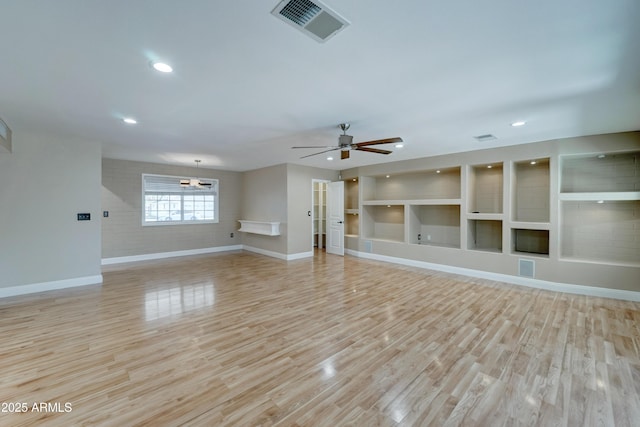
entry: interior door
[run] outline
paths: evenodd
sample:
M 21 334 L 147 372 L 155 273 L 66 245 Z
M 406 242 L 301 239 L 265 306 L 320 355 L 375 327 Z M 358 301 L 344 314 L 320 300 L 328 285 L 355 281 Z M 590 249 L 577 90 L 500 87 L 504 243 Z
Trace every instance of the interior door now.
M 326 252 L 343 256 L 344 254 L 344 182 L 341 181 L 327 183 L 327 198 L 326 204 L 327 214 L 327 243 Z

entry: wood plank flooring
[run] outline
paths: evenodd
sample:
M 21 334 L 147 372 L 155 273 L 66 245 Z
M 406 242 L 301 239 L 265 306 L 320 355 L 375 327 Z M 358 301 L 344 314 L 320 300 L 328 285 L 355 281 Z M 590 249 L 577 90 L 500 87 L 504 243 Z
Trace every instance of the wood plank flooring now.
M 246 252 L 234 252 L 108 267 L 102 285 L 0 300 L 0 400 L 5 411 L 17 409 L 15 403 L 28 405 L 26 413 L 0 413 L 0 426 L 179 426 L 398 426 L 605 425 L 638 426 L 640 422 L 640 303 L 562 294 L 354 258 L 317 254 L 314 258 L 287 262 Z M 33 404 L 46 403 L 43 412 L 33 411 Z

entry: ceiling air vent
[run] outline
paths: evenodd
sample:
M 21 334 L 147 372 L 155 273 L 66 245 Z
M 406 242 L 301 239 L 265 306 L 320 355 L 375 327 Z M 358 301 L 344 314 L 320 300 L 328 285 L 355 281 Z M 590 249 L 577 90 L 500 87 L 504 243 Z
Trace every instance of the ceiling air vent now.
M 12 144 L 11 140 L 12 134 L 11 130 L 5 122 L 0 118 L 0 152 L 5 151 L 12 152 Z
M 291 25 L 309 36 L 319 42 L 325 42 L 350 24 L 349 22 L 327 6 L 319 1 L 299 0 L 283 0 L 270 12 L 279 19 Z
M 480 142 L 484 142 L 494 140 L 498 139 L 497 138 L 497 137 L 491 134 L 483 134 L 485 135 L 474 136 L 475 139 Z

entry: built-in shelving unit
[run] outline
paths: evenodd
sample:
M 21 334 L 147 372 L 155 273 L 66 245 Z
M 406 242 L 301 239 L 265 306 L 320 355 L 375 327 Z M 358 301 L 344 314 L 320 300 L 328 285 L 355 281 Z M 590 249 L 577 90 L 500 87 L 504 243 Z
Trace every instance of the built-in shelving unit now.
M 362 229 L 364 238 L 369 239 L 382 240 L 396 242 L 404 242 L 404 230 L 405 226 L 404 215 L 404 210 L 405 206 L 402 204 L 396 204 L 392 205 L 367 205 L 363 206 L 362 215 Z
M 513 254 L 528 255 L 535 255 L 548 257 L 549 253 L 549 230 L 524 228 L 511 228 L 511 251 Z
M 440 200 L 436 203 L 459 202 L 461 195 L 460 167 L 454 167 L 418 172 L 398 174 L 388 174 L 372 177 L 363 177 L 362 191 L 364 204 L 387 204 L 392 202 L 419 201 L 429 201 Z
M 562 258 L 566 259 L 602 263 L 610 263 L 628 265 L 640 265 L 640 195 L 640 151 L 616 153 L 596 153 L 580 156 L 564 156 L 561 160 L 561 182 L 560 189 L 561 242 L 560 249 Z
M 502 252 L 502 220 L 485 220 L 473 219 L 468 221 L 468 249 L 499 253 Z
M 411 244 L 427 244 L 438 246 L 460 247 L 461 167 L 450 167 L 440 169 L 398 174 L 393 175 L 389 174 L 366 177 L 361 177 L 359 189 L 362 193 L 362 204 L 361 227 L 365 238 L 397 242 L 405 242 L 405 236 Z
M 444 155 L 359 167 L 342 171 L 345 177 L 345 245 L 354 255 L 403 261 L 410 265 L 424 263 L 541 280 L 549 282 L 638 290 L 637 279 L 640 266 L 640 131 L 620 134 L 597 135 Z
M 469 213 L 482 214 L 503 214 L 503 188 L 504 184 L 503 163 L 490 163 L 488 164 L 476 165 L 469 167 Z
M 357 238 L 359 234 L 360 213 L 359 206 L 359 182 L 358 178 L 353 178 L 345 181 L 345 227 L 345 236 L 348 237 Z
M 550 181 L 550 158 L 536 158 L 512 163 L 511 199 L 512 203 L 511 215 L 512 217 L 510 234 L 511 254 L 548 257 L 550 248 L 549 240 L 550 234 L 550 198 L 551 194 Z
M 445 247 L 460 248 L 460 205 L 443 205 L 435 204 L 419 205 L 411 204 L 409 207 L 409 243 L 423 245 L 443 246 Z

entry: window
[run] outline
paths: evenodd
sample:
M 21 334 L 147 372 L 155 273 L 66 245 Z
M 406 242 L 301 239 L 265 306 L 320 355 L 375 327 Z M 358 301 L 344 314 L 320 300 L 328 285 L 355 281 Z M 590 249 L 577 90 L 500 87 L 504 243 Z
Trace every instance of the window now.
M 218 214 L 218 179 L 203 179 L 144 174 L 142 178 L 143 190 L 143 225 L 149 225 L 195 223 L 215 223 L 219 221 Z

